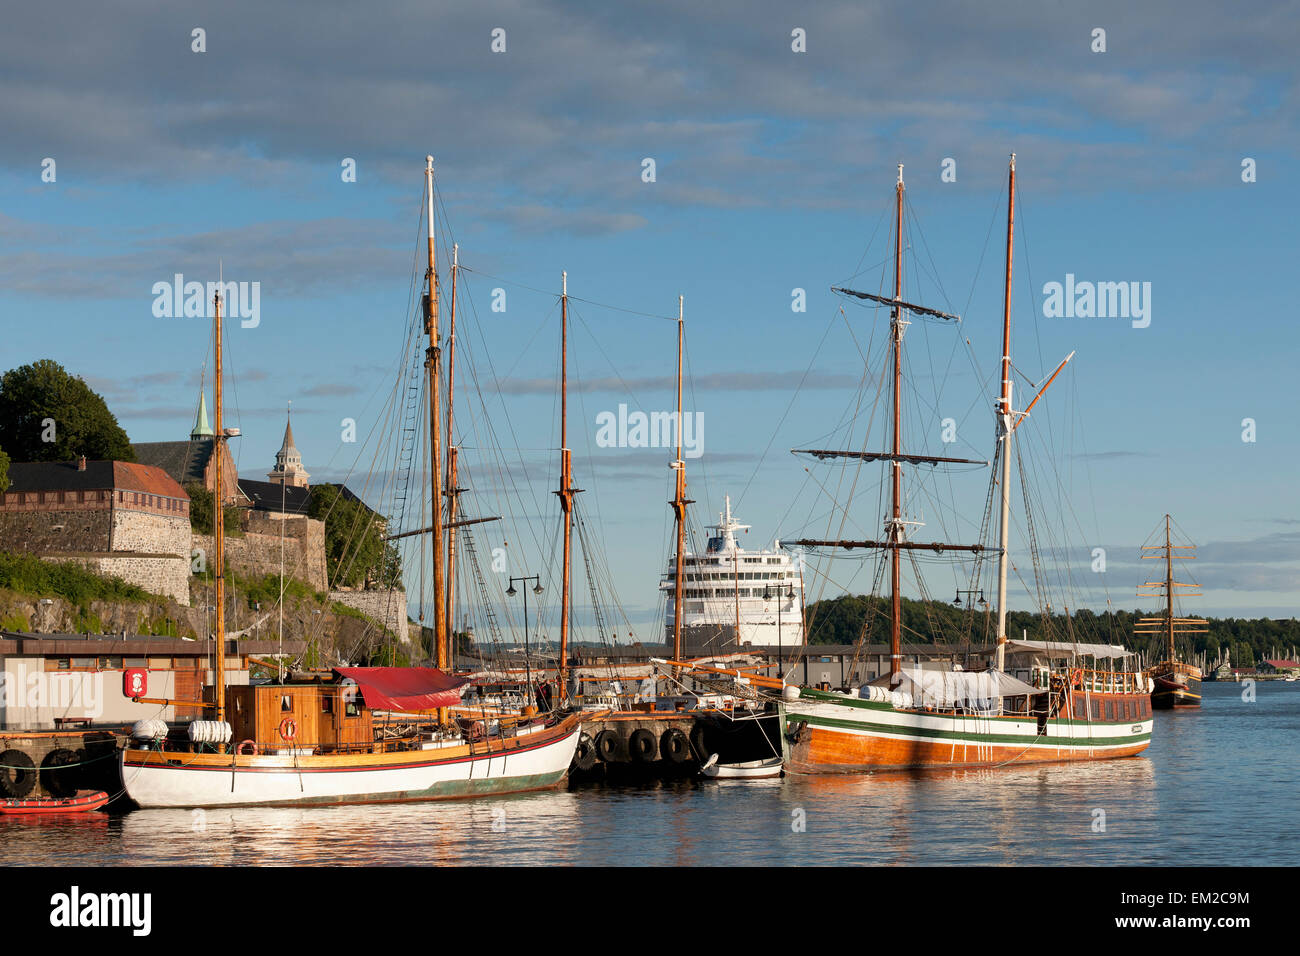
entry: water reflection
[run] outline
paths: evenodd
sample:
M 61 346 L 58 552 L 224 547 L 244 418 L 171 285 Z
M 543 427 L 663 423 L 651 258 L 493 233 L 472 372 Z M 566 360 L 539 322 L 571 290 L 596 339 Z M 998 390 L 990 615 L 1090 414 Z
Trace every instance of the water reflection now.
M 1085 865 L 1300 864 L 1300 851 L 1285 837 L 1300 825 L 1291 752 L 1300 723 L 1300 685 L 1259 685 L 1255 701 L 1242 700 L 1240 686 L 1208 684 L 1202 709 L 1157 713 L 1153 745 L 1140 757 L 1090 763 L 827 777 L 792 776 L 781 779 L 605 785 L 469 801 L 292 809 L 163 810 L 36 819 L 0 818 L 0 841 L 9 864 L 140 865 L 624 865 L 691 867 L 707 865 L 784 865 L 1045 864 Z

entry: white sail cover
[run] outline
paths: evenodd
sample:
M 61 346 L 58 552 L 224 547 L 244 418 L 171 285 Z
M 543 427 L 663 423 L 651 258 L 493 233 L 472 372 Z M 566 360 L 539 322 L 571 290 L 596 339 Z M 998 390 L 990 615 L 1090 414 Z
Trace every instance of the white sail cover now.
M 1007 652 L 1012 653 L 1033 653 L 1049 658 L 1064 658 L 1072 660 L 1078 657 L 1091 657 L 1099 659 L 1128 658 L 1134 655 L 1121 645 L 1112 645 L 1060 642 L 1017 640 L 1007 640 Z
M 1007 674 L 992 670 L 979 672 L 925 669 L 910 666 L 901 671 L 902 683 L 898 690 L 910 696 L 917 706 L 943 708 L 961 707 L 978 711 L 996 711 L 1000 709 L 1000 699 L 1005 697 L 1037 694 L 1043 691 Z M 874 683 L 887 686 L 890 678 L 887 674 Z

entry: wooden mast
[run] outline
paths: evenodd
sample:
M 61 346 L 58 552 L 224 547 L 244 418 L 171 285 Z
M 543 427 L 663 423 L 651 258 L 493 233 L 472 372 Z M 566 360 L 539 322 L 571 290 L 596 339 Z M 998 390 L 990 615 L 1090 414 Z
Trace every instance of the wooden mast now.
M 675 495 L 672 505 L 676 523 L 676 548 L 674 598 L 673 644 L 673 660 L 680 660 L 682 656 L 682 607 L 685 530 L 686 483 L 685 466 L 682 454 L 682 380 L 684 329 L 683 307 L 684 297 L 679 296 L 677 359 L 677 375 L 676 458 L 672 466 L 676 472 Z
M 1004 298 L 1004 313 L 1001 364 L 1001 388 L 997 411 L 999 437 L 1001 441 L 1000 456 L 1000 521 L 998 575 L 996 670 L 1003 671 L 1005 662 L 1008 566 L 1009 562 L 1008 545 L 1009 529 L 1011 436 L 1014 429 L 1012 418 L 1012 388 L 1009 351 L 1010 347 L 1010 320 L 1012 285 L 1015 185 L 1015 153 L 1010 158 Z
M 458 266 L 458 244 L 453 244 L 453 256 L 451 272 L 450 322 L 448 344 L 448 391 L 446 436 L 448 459 L 446 495 L 448 512 L 447 529 L 446 590 L 445 631 L 450 641 L 454 634 L 455 590 L 455 558 L 456 520 L 459 489 L 457 472 L 458 460 L 458 449 L 454 442 L 453 431 L 456 302 Z
M 1172 596 L 1173 581 L 1172 576 L 1172 553 L 1170 527 L 1171 520 L 1170 515 L 1166 513 L 1166 543 L 1165 547 L 1167 571 L 1166 576 L 1166 590 L 1167 608 L 1166 613 L 1168 633 L 1168 660 L 1173 662 L 1175 658 L 1174 627 L 1174 614 Z
M 226 647 L 224 606 L 225 602 L 224 567 L 224 505 L 222 464 L 225 436 L 223 418 L 222 333 L 221 294 L 218 290 L 214 295 L 214 371 L 215 423 L 213 439 L 214 465 L 213 519 L 214 527 L 214 547 L 215 625 L 216 648 L 214 697 L 216 722 L 225 722 L 225 696 L 224 692 Z M 223 745 L 219 752 L 226 752 Z
M 904 326 L 901 307 L 895 303 L 892 310 L 891 325 L 894 372 L 893 391 L 892 485 L 892 517 L 888 540 L 891 546 L 891 642 L 890 689 L 897 688 L 901 682 L 901 600 L 900 543 L 902 535 L 901 497 L 901 343 Z M 899 163 L 896 190 L 894 299 L 901 302 L 902 219 L 903 213 L 903 164 Z
M 428 226 L 425 313 L 428 344 L 425 363 L 429 406 L 429 428 L 431 448 L 431 489 L 433 582 L 434 596 L 433 619 L 435 623 L 436 666 L 443 671 L 449 670 L 449 637 L 446 627 L 443 533 L 443 483 L 441 455 L 441 430 L 439 376 L 440 354 L 438 324 L 438 299 L 434 213 L 433 172 L 433 158 L 426 155 L 426 189 Z M 447 708 L 439 708 L 439 721 L 445 722 Z
M 561 321 L 561 348 L 562 354 L 561 377 L 561 471 L 559 488 L 556 493 L 560 500 L 563 517 L 563 559 L 561 601 L 559 658 L 557 677 L 559 685 L 559 697 L 561 701 L 567 699 L 567 684 L 566 677 L 570 620 L 572 507 L 575 490 L 572 486 L 571 451 L 567 444 L 567 272 L 562 272 Z

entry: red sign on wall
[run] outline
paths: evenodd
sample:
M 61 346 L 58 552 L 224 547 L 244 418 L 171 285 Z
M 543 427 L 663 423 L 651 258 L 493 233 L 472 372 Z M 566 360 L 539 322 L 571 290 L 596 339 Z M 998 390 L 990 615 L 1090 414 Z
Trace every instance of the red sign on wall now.
M 128 698 L 134 698 L 144 696 L 147 692 L 147 670 L 143 668 L 131 668 L 123 671 L 123 695 Z

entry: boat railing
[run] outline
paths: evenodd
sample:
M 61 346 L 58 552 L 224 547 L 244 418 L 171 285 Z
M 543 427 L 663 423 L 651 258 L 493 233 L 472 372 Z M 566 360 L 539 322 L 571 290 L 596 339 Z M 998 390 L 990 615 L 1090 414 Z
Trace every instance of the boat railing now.
M 1078 668 L 1071 672 L 1071 683 L 1074 688 L 1100 694 L 1140 694 L 1146 692 L 1144 675 L 1138 673 L 1082 668 Z

